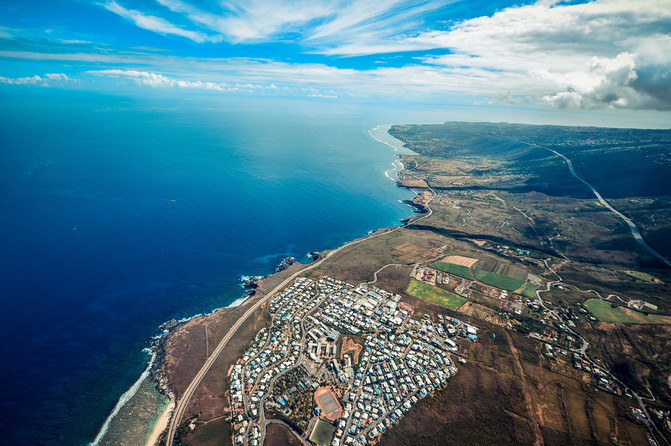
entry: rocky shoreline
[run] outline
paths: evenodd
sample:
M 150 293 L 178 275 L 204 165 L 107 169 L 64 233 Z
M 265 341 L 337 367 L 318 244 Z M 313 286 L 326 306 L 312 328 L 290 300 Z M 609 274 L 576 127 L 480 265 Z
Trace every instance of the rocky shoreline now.
M 230 307 L 224 307 L 213 310 L 210 314 L 200 314 L 187 318 L 179 320 L 173 319 L 162 324 L 157 328 L 162 332 L 158 336 L 154 337 L 148 350 L 152 356 L 151 362 L 149 368 L 149 378 L 153 384 L 157 392 L 169 401 L 174 402 L 176 398 L 175 394 L 170 387 L 165 371 L 166 343 L 171 334 L 190 321 L 198 317 L 206 316 L 220 310 L 224 310 Z M 247 300 L 255 295 L 260 281 L 270 276 L 242 276 L 240 280 L 242 288 L 247 289 L 238 301 L 235 302 Z M 284 271 L 296 262 L 295 258 L 290 256 L 283 259 L 277 266 L 274 274 Z M 317 260 L 320 255 L 318 252 L 309 252 L 306 256 L 311 263 Z

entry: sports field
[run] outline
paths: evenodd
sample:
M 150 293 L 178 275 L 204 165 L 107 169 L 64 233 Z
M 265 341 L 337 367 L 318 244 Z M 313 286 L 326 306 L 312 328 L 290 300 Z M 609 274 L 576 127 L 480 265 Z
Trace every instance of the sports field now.
M 461 307 L 467 300 L 467 299 L 450 292 L 413 279 L 411 279 L 406 291 L 409 294 L 420 299 L 424 300 L 455 310 Z
M 467 279 L 472 280 L 472 278 L 469 267 L 452 263 L 444 262 L 437 262 L 428 266 L 432 268 L 448 273 Z
M 657 315 L 652 314 L 648 315 L 620 306 L 613 308 L 609 302 L 599 299 L 590 299 L 583 304 L 599 321 L 606 322 L 613 322 L 637 324 L 671 324 L 671 317 L 667 316 Z
M 516 278 L 506 276 L 499 274 L 478 269 L 474 269 L 473 272 L 474 277 L 485 284 L 508 291 L 514 291 L 526 284 L 526 281 Z
M 340 417 L 342 413 L 342 408 L 336 397 L 329 387 L 320 387 L 315 393 L 315 399 L 322 410 L 322 414 L 329 420 L 334 420 Z
M 336 427 L 320 419 L 318 419 L 312 432 L 309 438 L 310 441 L 318 445 L 323 446 L 327 446 L 331 445 L 334 434 L 336 430 Z

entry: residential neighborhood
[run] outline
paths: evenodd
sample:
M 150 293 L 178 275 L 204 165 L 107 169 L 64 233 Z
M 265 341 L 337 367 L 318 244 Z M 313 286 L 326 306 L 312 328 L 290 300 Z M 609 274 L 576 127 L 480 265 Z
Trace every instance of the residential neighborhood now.
M 321 445 L 361 445 L 373 443 L 414 405 L 421 399 L 444 387 L 451 376 L 458 372 L 451 355 L 458 350 L 457 336 L 477 342 L 478 328 L 457 319 L 438 315 L 435 321 L 428 314 L 413 319 L 412 306 L 400 302 L 400 296 L 367 284 L 356 286 L 327 277 L 316 280 L 302 277 L 268 303 L 272 321 L 270 329 L 262 329 L 257 334 L 255 340 L 229 372 L 234 444 L 255 446 L 263 444 L 265 427 L 270 421 L 284 422 L 303 434 L 302 438 Z

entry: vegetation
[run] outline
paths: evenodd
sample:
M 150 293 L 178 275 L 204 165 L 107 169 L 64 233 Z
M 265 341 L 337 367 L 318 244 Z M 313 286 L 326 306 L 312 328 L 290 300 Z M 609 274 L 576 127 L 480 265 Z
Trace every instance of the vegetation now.
M 443 262 L 438 262 L 428 265 L 432 268 L 467 279 L 472 280 L 471 272 L 469 267 L 464 266 L 451 263 Z
M 656 282 L 657 280 L 651 275 L 647 273 L 639 271 L 628 270 L 624 270 L 623 272 L 633 278 L 640 280 L 644 282 Z
M 531 298 L 535 298 L 536 296 L 535 292 L 539 287 L 539 285 L 532 284 L 530 283 L 526 283 L 519 292 L 523 296 Z
M 525 281 L 518 279 L 498 274 L 477 269 L 473 269 L 473 273 L 475 278 L 488 285 L 508 291 L 514 291 L 525 285 Z
M 443 306 L 447 308 L 455 310 L 461 307 L 467 300 L 464 298 L 453 293 L 427 284 L 414 279 L 412 279 L 407 289 L 407 293 L 415 297 Z
M 590 299 L 583 304 L 599 321 L 606 322 L 613 322 L 639 324 L 667 324 L 671 323 L 671 318 L 667 316 L 653 315 L 648 315 L 626 308 L 618 306 L 614 307 L 609 302 L 599 299 Z

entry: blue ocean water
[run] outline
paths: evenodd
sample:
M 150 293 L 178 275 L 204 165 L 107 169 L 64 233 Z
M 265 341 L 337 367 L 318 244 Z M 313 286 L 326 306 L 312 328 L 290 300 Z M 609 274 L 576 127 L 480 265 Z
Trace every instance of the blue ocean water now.
M 413 196 L 385 176 L 395 158 L 394 150 L 370 137 L 368 130 L 398 117 L 366 106 L 339 106 L 327 102 L 272 99 L 125 97 L 41 90 L 0 91 L 0 336 L 0 381 L 4 386 L 0 403 L 0 435 L 4 444 L 85 444 L 92 440 L 122 393 L 128 389 L 146 367 L 147 355 L 141 351 L 162 322 L 224 307 L 242 295 L 237 279 L 243 274 L 268 274 L 285 255 L 303 258 L 308 251 L 332 248 L 374 229 L 396 224 L 413 211 L 398 201 Z

